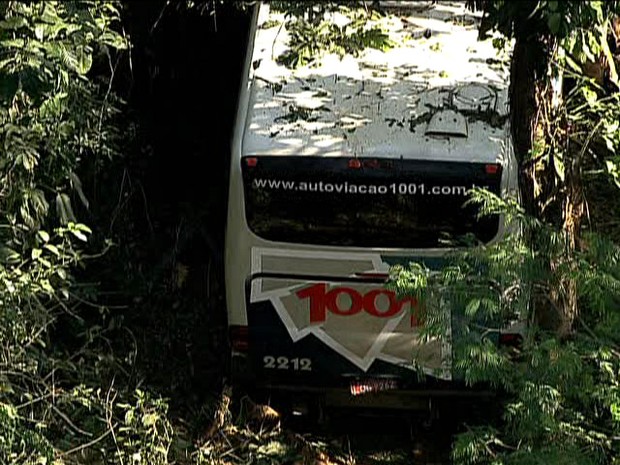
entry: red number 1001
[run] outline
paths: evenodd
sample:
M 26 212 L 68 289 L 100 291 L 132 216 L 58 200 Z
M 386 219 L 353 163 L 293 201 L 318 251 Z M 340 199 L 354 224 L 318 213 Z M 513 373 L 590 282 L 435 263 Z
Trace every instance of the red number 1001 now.
M 296 295 L 301 299 L 310 299 L 310 323 L 321 323 L 326 321 L 327 312 L 342 316 L 351 316 L 363 311 L 373 316 L 381 318 L 391 318 L 400 313 L 406 303 L 411 303 L 412 312 L 417 303 L 414 297 L 398 298 L 394 292 L 386 289 L 374 289 L 362 295 L 359 291 L 348 287 L 338 287 L 327 291 L 327 283 L 318 283 L 312 286 L 297 291 Z M 387 310 L 381 310 L 376 307 L 376 298 L 381 295 L 386 295 L 390 301 Z M 349 308 L 340 308 L 338 304 L 338 297 L 342 294 L 349 296 L 351 303 Z M 417 326 L 418 322 L 412 313 L 412 326 Z

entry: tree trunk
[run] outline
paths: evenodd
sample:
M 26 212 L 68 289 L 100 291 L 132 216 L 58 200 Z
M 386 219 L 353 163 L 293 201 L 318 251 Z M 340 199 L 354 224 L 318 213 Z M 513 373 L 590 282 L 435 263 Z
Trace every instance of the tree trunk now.
M 535 202 L 534 189 L 535 180 L 533 167 L 529 162 L 529 155 L 533 146 L 534 136 L 536 130 L 538 109 L 536 96 L 537 92 L 537 72 L 544 54 L 540 43 L 532 39 L 522 39 L 516 38 L 511 65 L 510 103 L 511 107 L 511 123 L 515 152 L 520 169 L 519 186 L 523 205 L 527 213 L 534 216 L 538 216 Z
M 559 270 L 570 269 L 570 262 L 577 247 L 580 228 L 585 209 L 578 154 L 565 152 L 566 164 L 562 202 L 554 202 L 552 197 L 558 193 L 553 163 L 547 163 L 541 171 L 532 149 L 540 144 L 557 144 L 547 132 L 545 118 L 554 118 L 553 93 L 550 86 L 548 67 L 555 49 L 554 42 L 531 37 L 516 38 L 511 68 L 511 121 L 515 151 L 520 168 L 519 180 L 522 205 L 529 215 L 561 226 L 566 238 L 565 250 L 558 256 L 550 257 L 549 268 L 551 281 L 534 288 L 539 289 L 550 289 L 548 295 L 533 295 L 533 303 L 537 322 L 544 329 L 555 331 L 562 338 L 570 335 L 574 321 L 578 314 L 576 281 Z M 535 242 L 536 238 L 530 233 L 526 240 Z
M 563 202 L 562 221 L 562 228 L 566 237 L 566 259 L 569 265 L 569 270 L 573 271 L 574 266 L 572 263 L 580 241 L 580 234 L 582 222 L 586 210 L 583 189 L 583 182 L 581 172 L 581 148 L 577 154 L 571 147 L 567 147 L 567 155 L 570 155 L 570 162 L 566 164 L 565 177 L 565 184 L 566 194 Z M 578 300 L 577 285 L 574 278 L 570 276 L 565 278 L 563 296 L 561 304 L 561 322 L 557 331 L 559 336 L 563 338 L 569 336 L 572 332 L 573 323 L 578 316 Z

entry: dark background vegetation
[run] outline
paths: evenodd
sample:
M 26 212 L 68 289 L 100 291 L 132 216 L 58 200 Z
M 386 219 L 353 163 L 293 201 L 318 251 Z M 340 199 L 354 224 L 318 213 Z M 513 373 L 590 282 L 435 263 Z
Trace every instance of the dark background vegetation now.
M 109 291 L 107 300 L 99 303 L 109 306 L 111 318 L 120 318 L 135 338 L 137 377 L 144 377 L 146 383 L 159 388 L 175 405 L 200 401 L 220 389 L 225 366 L 227 349 L 222 271 L 230 147 L 242 67 L 245 56 L 251 10 L 240 8 L 230 2 L 218 5 L 216 9 L 189 7 L 186 3 L 158 1 L 131 1 L 126 3 L 123 25 L 133 44 L 130 52 L 119 59 L 113 87 L 128 102 L 128 131 L 132 131 L 125 158 L 101 175 L 98 195 L 108 200 L 96 203 L 100 235 L 111 237 L 120 246 L 112 248 L 104 259 L 107 263 L 88 272 Z

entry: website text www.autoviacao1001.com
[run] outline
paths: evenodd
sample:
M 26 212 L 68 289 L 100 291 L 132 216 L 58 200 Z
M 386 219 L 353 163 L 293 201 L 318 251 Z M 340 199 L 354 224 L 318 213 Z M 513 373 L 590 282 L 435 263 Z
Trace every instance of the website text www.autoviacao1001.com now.
M 314 192 L 327 193 L 373 195 L 412 195 L 465 196 L 470 188 L 476 187 L 473 185 L 469 187 L 462 185 L 429 185 L 425 183 L 407 182 L 400 182 L 380 184 L 370 184 L 350 183 L 345 181 L 341 182 L 307 181 L 298 181 L 275 179 L 256 178 L 252 182 L 252 188 L 260 190 L 277 190 L 295 192 Z

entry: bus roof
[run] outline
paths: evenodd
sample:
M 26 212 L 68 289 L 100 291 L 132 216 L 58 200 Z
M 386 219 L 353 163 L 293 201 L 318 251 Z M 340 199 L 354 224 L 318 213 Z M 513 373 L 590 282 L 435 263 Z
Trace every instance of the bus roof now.
M 264 3 L 259 7 L 249 79 L 249 102 L 242 144 L 242 155 L 381 157 L 481 162 L 504 162 L 509 135 L 507 95 L 509 52 L 499 53 L 490 40 L 478 41 L 478 15 L 466 9 L 463 2 L 388 2 L 382 2 L 390 13 L 378 20 L 395 45 L 388 50 L 366 49 L 357 56 L 329 54 L 321 57 L 313 64 L 292 69 L 278 63 L 278 59 L 288 48 L 289 37 L 284 16 L 274 12 Z M 337 12 L 329 19 L 337 24 L 347 24 L 347 16 Z

